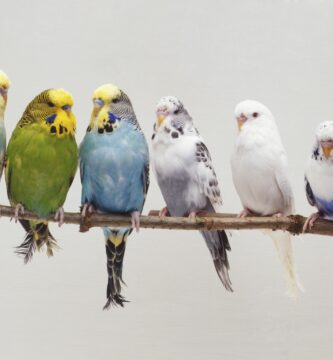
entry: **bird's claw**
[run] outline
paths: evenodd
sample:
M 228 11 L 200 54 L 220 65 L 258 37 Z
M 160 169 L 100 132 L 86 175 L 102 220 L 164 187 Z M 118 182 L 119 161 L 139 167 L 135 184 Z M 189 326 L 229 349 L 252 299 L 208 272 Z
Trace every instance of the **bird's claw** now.
M 64 224 L 65 214 L 63 207 L 59 207 L 56 212 L 55 215 L 54 219 L 58 222 L 58 226 L 60 227 Z
M 162 208 L 159 212 L 159 217 L 163 217 L 168 216 L 170 215 L 169 211 L 167 207 Z
M 20 203 L 16 205 L 15 210 L 15 214 L 14 216 L 15 222 L 16 224 L 19 218 L 20 214 L 23 215 L 24 215 L 25 210 L 22 204 L 20 204 Z
M 93 204 L 87 203 L 85 203 L 82 209 L 81 213 L 81 217 L 84 218 L 88 215 L 90 215 L 96 212 L 96 210 Z
M 280 212 L 274 214 L 271 216 L 278 218 L 282 217 L 283 214 Z
M 138 233 L 140 229 L 140 212 L 138 211 L 133 211 L 131 214 L 131 221 L 132 227 L 134 230 L 135 228 Z
M 303 232 L 304 234 L 307 230 L 308 229 L 312 229 L 313 226 L 316 220 L 317 220 L 321 217 L 321 213 L 320 212 L 316 212 L 316 213 L 311 214 L 306 220 L 303 227 Z
M 246 209 L 244 209 L 236 216 L 239 218 L 244 218 L 250 216 L 254 215 L 253 214 L 250 210 Z
M 193 221 L 195 220 L 196 216 L 197 213 L 195 211 L 191 211 L 188 216 L 189 219 Z

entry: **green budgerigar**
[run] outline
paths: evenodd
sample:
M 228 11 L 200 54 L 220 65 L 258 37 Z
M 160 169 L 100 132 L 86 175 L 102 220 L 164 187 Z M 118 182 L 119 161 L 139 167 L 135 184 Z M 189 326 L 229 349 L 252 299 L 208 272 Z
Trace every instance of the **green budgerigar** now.
M 18 219 L 20 213 L 24 213 L 24 209 L 36 212 L 41 218 L 45 218 L 52 213 L 56 213 L 56 218 L 60 226 L 64 220 L 64 211 L 62 207 L 76 172 L 78 159 L 78 151 L 75 137 L 76 119 L 72 112 L 73 100 L 71 94 L 62 89 L 50 89 L 44 91 L 34 98 L 27 107 L 16 127 L 9 142 L 7 150 L 6 173 L 6 180 L 8 197 L 12 206 L 15 206 L 15 218 Z M 47 221 L 30 221 L 21 219 L 20 222 L 26 231 L 26 237 L 22 244 L 18 247 L 16 252 L 24 257 L 24 261 L 28 262 L 32 257 L 34 251 L 41 249 L 45 243 L 48 256 L 52 256 L 56 242 L 49 230 Z

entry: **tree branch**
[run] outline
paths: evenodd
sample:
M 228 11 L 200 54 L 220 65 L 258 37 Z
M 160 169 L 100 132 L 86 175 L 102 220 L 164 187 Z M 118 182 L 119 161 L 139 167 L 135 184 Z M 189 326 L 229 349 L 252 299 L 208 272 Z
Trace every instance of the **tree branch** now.
M 158 211 L 152 211 L 147 215 L 141 215 L 140 220 L 141 228 L 187 230 L 234 230 L 257 229 L 285 230 L 293 234 L 300 234 L 306 218 L 299 215 L 293 215 L 286 217 L 255 217 L 239 218 L 234 214 L 223 214 L 199 213 L 195 219 L 183 217 L 158 217 Z M 131 227 L 131 220 L 129 216 L 116 214 L 93 214 L 82 220 L 81 213 L 74 213 L 65 213 L 65 218 L 64 222 L 68 224 L 75 224 L 80 225 L 80 231 L 84 232 L 93 227 L 103 227 L 107 226 L 114 227 Z M 327 220 L 319 219 L 308 233 L 322 235 L 333 235 L 333 221 Z M 15 208 L 0 205 L 0 217 L 8 217 L 13 218 L 15 214 Z M 18 217 L 21 219 L 32 220 L 40 220 L 37 214 L 27 211 Z M 50 215 L 46 220 L 54 222 L 54 215 Z

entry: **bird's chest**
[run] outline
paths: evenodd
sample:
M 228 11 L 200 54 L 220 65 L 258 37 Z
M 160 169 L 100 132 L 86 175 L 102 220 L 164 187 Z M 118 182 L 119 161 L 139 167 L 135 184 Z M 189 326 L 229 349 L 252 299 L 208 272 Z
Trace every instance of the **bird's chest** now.
M 271 214 L 279 212 L 283 210 L 283 200 L 275 178 L 274 159 L 270 156 L 269 149 L 261 148 L 254 148 L 250 151 L 243 149 L 239 149 L 235 154 L 232 161 L 233 177 L 236 188 L 244 207 L 245 207 L 259 214 Z
M 323 211 L 324 213 L 333 214 L 333 164 L 329 162 L 311 160 L 309 166 L 308 170 L 306 175 L 311 187 L 313 193 L 316 199 L 319 210 Z
M 194 156 L 195 152 L 191 144 L 177 144 L 173 146 L 167 146 L 160 144 L 154 147 L 154 167 L 159 186 L 171 214 L 177 216 L 187 215 L 191 211 L 203 209 L 206 205 L 207 200 L 200 187 L 200 179 L 198 179 L 196 169 L 196 160 Z

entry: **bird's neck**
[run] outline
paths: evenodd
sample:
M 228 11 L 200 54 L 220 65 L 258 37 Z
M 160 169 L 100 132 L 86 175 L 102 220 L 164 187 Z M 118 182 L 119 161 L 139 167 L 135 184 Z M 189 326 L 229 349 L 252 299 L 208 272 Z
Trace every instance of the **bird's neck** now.
M 0 124 L 4 122 L 4 118 L 5 108 L 0 107 Z
M 6 101 L 2 98 L 4 97 L 0 96 L 0 121 L 3 122 L 4 120 L 4 115 L 6 108 Z

